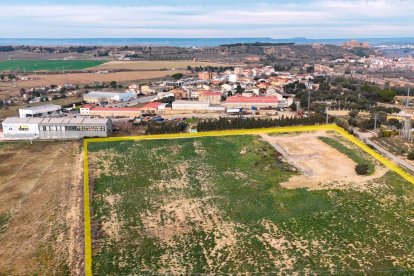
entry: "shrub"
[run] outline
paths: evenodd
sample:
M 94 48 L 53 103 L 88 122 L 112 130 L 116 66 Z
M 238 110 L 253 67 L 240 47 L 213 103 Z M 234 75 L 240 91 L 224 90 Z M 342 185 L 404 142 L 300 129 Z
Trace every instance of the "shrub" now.
M 366 175 L 368 174 L 368 170 L 369 168 L 367 164 L 357 164 L 355 168 L 356 173 L 359 175 Z
M 410 151 L 408 154 L 407 158 L 410 160 L 414 160 L 414 151 Z

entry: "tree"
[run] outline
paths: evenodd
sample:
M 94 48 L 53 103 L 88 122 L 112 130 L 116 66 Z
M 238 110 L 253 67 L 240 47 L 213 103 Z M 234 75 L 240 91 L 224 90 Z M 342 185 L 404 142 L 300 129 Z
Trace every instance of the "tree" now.
M 184 75 L 181 73 L 175 73 L 177 74 L 173 74 L 171 77 L 176 80 L 177 80 L 181 79 Z
M 381 100 L 385 102 L 389 102 L 393 101 L 394 97 L 396 96 L 396 92 L 394 90 L 388 89 L 386 89 L 379 92 L 380 101 Z
M 335 121 L 336 125 L 337 125 L 342 128 L 346 130 L 350 129 L 348 128 L 350 127 L 348 122 L 343 118 L 336 118 Z
M 116 81 L 112 81 L 111 80 L 110 85 L 112 88 L 117 88 L 117 86 L 118 86 Z
M 367 175 L 369 173 L 368 170 L 369 168 L 367 164 L 357 164 L 355 168 L 356 173 L 359 175 Z
M 329 91 L 331 89 L 330 85 L 325 83 L 321 83 L 319 87 L 319 90 L 324 91 Z
M 309 66 L 308 68 L 307 66 L 306 72 L 309 73 L 314 73 L 314 66 Z
M 371 114 L 371 120 L 374 120 L 375 115 L 377 115 L 377 122 L 379 123 L 383 123 L 387 121 L 387 117 L 388 117 L 386 112 L 382 111 L 378 111 L 380 112 L 372 113 Z
M 236 93 L 242 93 L 245 89 L 240 86 L 242 85 L 238 84 L 235 90 L 236 90 Z
M 23 88 L 22 87 L 19 91 L 19 92 L 20 97 L 24 97 L 23 96 L 26 92 L 27 91 Z
M 359 112 L 356 110 L 352 110 L 349 112 L 349 116 L 352 118 L 356 118 L 357 117 Z
M 410 151 L 408 154 L 407 158 L 409 159 L 407 160 L 414 160 L 414 151 Z

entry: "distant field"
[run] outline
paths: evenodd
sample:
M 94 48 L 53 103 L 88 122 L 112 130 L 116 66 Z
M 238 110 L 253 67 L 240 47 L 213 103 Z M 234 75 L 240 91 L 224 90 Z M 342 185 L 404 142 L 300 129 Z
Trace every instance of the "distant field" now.
M 204 66 L 202 67 L 211 66 L 215 67 L 226 66 L 230 66 L 230 64 L 226 64 L 211 62 L 187 61 L 111 61 L 104 64 L 98 66 L 93 69 L 103 69 L 112 70 L 119 69 L 140 70 L 144 70 L 175 69 L 186 69 L 187 66 L 195 67 Z
M 0 61 L 0 71 L 23 71 L 27 72 L 40 71 L 52 71 L 75 70 L 81 70 L 99 65 L 107 61 L 95 60 L 6 60 L 4 61 Z
M 177 73 L 188 73 L 188 71 L 182 70 L 168 70 L 164 71 L 156 70 L 151 71 L 139 71 L 117 72 L 105 74 L 85 73 L 76 73 L 54 74 L 31 74 L 27 77 L 34 78 L 33 80 L 23 81 L 19 81 L 16 86 L 11 82 L 4 83 L 0 82 L 0 89 L 4 89 L 4 92 L 0 91 L 0 95 L 5 94 L 11 94 L 10 91 L 17 93 L 20 88 L 28 88 L 36 86 L 45 86 L 53 84 L 59 85 L 60 84 L 70 83 L 75 84 L 88 84 L 95 81 L 98 82 L 108 82 L 115 81 L 119 82 L 128 81 L 134 81 L 147 80 L 167 77 Z
M 353 274 L 412 273 L 414 266 L 414 241 L 412 237 L 414 198 L 413 185 L 379 165 L 372 176 L 357 176 L 354 170 L 355 162 L 345 154 L 318 139 L 319 136 L 338 138 L 328 133 L 305 133 L 299 135 L 210 137 L 189 139 L 93 143 L 89 145 L 90 178 L 93 189 L 93 270 L 96 275 L 109 275 L 214 273 L 218 274 L 227 273 L 324 274 Z M 281 154 L 291 156 L 289 165 Z M 275 143 L 281 147 L 281 153 L 275 150 Z M 302 178 L 303 182 L 299 189 L 297 184 Z M 344 143 L 341 147 L 353 150 Z

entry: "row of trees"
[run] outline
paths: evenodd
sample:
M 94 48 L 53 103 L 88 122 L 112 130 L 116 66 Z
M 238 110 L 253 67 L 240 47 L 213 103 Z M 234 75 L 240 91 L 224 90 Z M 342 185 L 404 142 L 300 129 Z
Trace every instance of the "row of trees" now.
M 217 130 L 240 129 L 264 128 L 271 127 L 295 126 L 296 125 L 309 125 L 322 124 L 326 122 L 326 117 L 321 115 L 316 115 L 314 116 L 301 118 L 297 117 L 285 117 L 283 116 L 277 119 L 267 118 L 246 118 L 242 117 L 230 118 L 208 119 L 202 120 L 198 123 L 198 127 L 197 129 L 199 132 Z M 331 122 L 335 119 L 331 116 L 330 120 Z
M 176 133 L 185 132 L 188 126 L 188 124 L 184 122 L 178 122 L 180 123 L 172 122 L 161 122 L 163 123 L 155 122 L 147 122 L 146 134 L 161 134 Z

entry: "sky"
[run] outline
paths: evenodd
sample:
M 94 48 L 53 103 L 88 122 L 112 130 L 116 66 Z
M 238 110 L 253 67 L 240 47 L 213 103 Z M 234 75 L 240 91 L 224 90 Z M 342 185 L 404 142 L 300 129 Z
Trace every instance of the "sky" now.
M 12 0 L 0 0 L 0 38 L 141 38 L 158 38 L 237 37 L 261 37 L 284 38 L 300 37 L 313 38 L 360 38 L 414 37 L 414 0 L 408 0 L 258 0 L 165 0 L 161 1 L 120 0 L 116 1 L 100 0 Z

